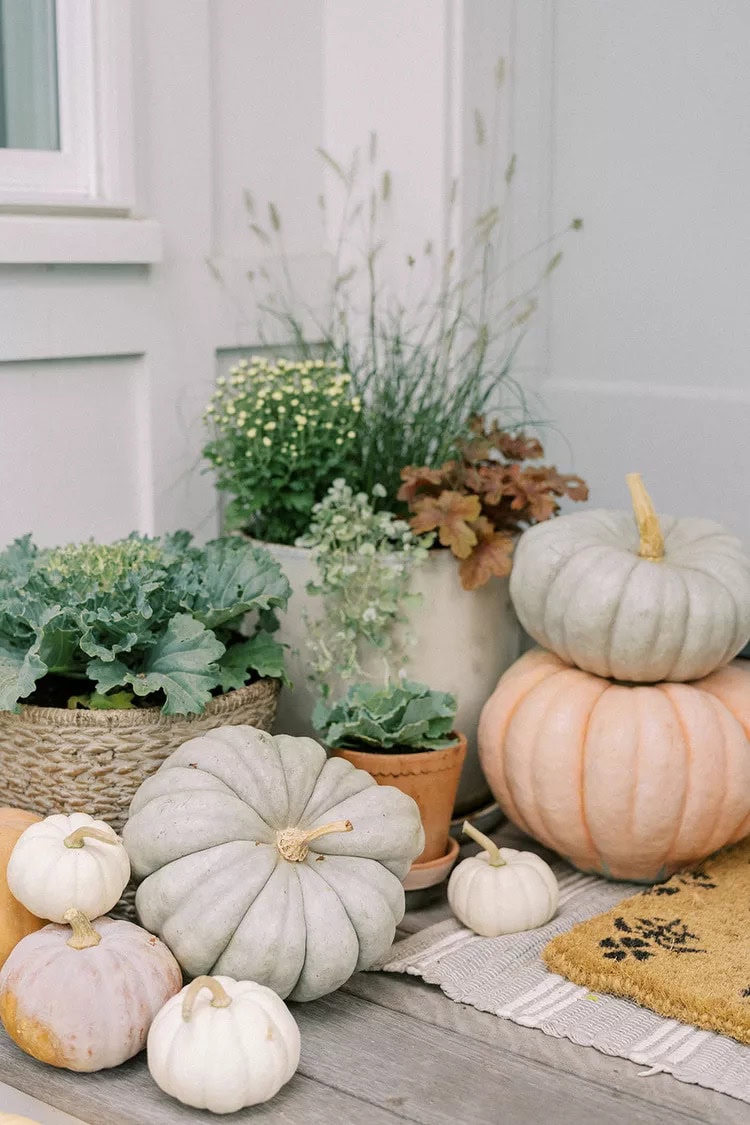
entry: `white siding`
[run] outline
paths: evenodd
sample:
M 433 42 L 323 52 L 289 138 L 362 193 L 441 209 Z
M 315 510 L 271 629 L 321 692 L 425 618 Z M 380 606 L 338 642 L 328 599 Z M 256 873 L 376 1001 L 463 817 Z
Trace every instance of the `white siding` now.
M 133 0 L 136 214 L 161 224 L 165 255 L 158 265 L 0 265 L 0 456 L 6 495 L 0 506 L 0 542 L 32 529 L 41 541 L 187 526 L 206 536 L 219 526 L 210 477 L 200 472 L 201 412 L 217 369 L 236 348 L 257 343 L 257 319 L 244 274 L 258 265 L 259 247 L 248 231 L 242 190 L 274 200 L 284 217 L 287 247 L 316 276 L 324 248 L 315 200 L 325 180 L 314 148 L 321 143 L 343 158 L 377 129 L 383 161 L 393 174 L 397 200 L 392 233 L 404 255 L 430 238 L 447 238 L 447 200 L 452 177 L 461 178 L 467 214 L 488 195 L 472 139 L 474 106 L 480 105 L 496 137 L 499 167 L 514 150 L 519 163 L 511 214 L 511 247 L 521 253 L 581 214 L 586 227 L 566 245 L 566 256 L 519 360 L 519 369 L 571 446 L 575 468 L 589 479 L 595 504 L 623 505 L 625 471 L 641 469 L 660 508 L 715 516 L 745 533 L 744 451 L 750 429 L 748 282 L 750 149 L 748 137 L 750 7 L 745 0 L 451 0 L 379 0 Z M 491 68 L 500 54 L 508 60 L 508 82 L 493 118 Z M 549 453 L 566 466 L 572 453 L 550 430 Z

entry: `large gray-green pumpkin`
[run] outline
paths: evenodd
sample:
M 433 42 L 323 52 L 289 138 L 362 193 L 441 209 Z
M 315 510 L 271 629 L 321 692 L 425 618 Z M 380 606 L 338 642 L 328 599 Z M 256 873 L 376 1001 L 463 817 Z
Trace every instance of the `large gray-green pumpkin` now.
M 143 783 L 133 799 L 123 838 L 138 886 L 136 907 L 143 926 L 163 939 L 188 975 L 217 974 L 260 983 L 293 1000 L 312 1000 L 341 986 L 356 971 L 370 966 L 388 950 L 405 909 L 402 880 L 425 842 L 417 803 L 395 788 L 378 786 L 369 775 L 339 758 L 327 760 L 324 749 L 311 739 L 271 735 L 246 725 L 218 729 L 184 744 L 165 761 L 157 773 Z
M 631 682 L 687 681 L 700 678 L 729 662 L 750 639 L 750 561 L 737 540 L 718 524 L 702 519 L 657 517 L 638 474 L 628 477 L 635 517 L 627 512 L 595 510 L 572 514 L 533 527 L 521 536 L 515 554 L 509 589 L 519 619 L 530 636 L 565 661 L 597 675 Z

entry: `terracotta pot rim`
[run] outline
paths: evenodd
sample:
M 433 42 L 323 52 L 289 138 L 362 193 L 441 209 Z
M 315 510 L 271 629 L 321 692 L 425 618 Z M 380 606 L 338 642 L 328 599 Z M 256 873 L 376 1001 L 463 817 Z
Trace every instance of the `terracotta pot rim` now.
M 357 755 L 369 762 L 392 763 L 402 760 L 406 763 L 412 762 L 418 765 L 434 761 L 438 756 L 453 757 L 456 751 L 465 751 L 467 747 L 467 740 L 466 735 L 459 731 L 452 731 L 451 734 L 455 735 L 455 741 L 446 747 L 416 752 L 404 752 L 380 750 L 366 750 L 357 748 L 339 747 L 330 747 L 331 752 L 340 755 Z
M 449 836 L 447 849 L 444 854 L 432 860 L 424 862 L 416 862 L 411 865 L 410 871 L 421 872 L 426 872 L 438 867 L 445 863 L 449 860 L 453 861 L 458 854 L 460 849 L 460 843 L 453 837 Z

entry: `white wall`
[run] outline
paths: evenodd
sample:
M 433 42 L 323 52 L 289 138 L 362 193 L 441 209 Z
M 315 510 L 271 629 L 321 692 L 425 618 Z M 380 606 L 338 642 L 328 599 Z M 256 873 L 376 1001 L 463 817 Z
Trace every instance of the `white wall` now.
M 575 451 L 576 465 L 591 481 L 593 502 L 605 506 L 623 506 L 625 471 L 641 469 L 661 510 L 718 518 L 750 541 L 746 455 L 750 426 L 750 319 L 745 311 L 750 293 L 750 144 L 748 140 L 750 5 L 744 0 L 609 0 L 566 0 L 549 8 L 555 47 L 551 89 L 554 125 L 549 174 L 551 224 L 561 224 L 572 214 L 582 214 L 586 224 L 554 286 L 544 398 Z
M 522 253 L 581 214 L 586 227 L 567 241 L 565 257 L 519 358 L 518 370 L 569 441 L 572 452 L 550 429 L 549 454 L 588 477 L 595 504 L 623 505 L 625 472 L 640 468 L 661 508 L 712 515 L 745 531 L 744 447 L 750 428 L 747 364 L 750 322 L 744 314 L 748 267 L 750 148 L 745 141 L 750 78 L 743 51 L 750 35 L 750 7 L 745 0 L 560 0 L 409 0 L 168 0 L 133 0 L 137 213 L 161 223 L 165 255 L 158 265 L 0 265 L 0 542 L 32 528 L 42 541 L 188 526 L 207 536 L 219 526 L 210 478 L 200 473 L 201 411 L 216 373 L 240 347 L 257 343 L 257 318 L 244 273 L 259 266 L 260 248 L 248 232 L 242 189 L 278 203 L 289 251 L 316 274 L 324 248 L 315 200 L 324 182 L 317 144 L 344 158 L 375 129 L 398 196 L 391 232 L 403 250 L 449 236 L 447 202 L 452 179 L 461 179 L 465 215 L 487 198 L 487 180 L 472 140 L 474 107 L 480 105 L 494 136 L 500 168 L 514 150 L 519 162 L 510 215 L 511 252 Z M 493 112 L 492 67 L 501 54 L 508 62 L 508 81 Z
M 236 280 L 258 262 L 258 248 L 249 238 L 242 190 L 272 196 L 288 218 L 291 247 L 320 256 L 322 236 L 311 214 L 323 179 L 313 149 L 322 141 L 322 3 L 291 0 L 132 0 L 136 214 L 158 221 L 164 239 L 164 260 L 154 265 L 0 265 L 0 472 L 4 485 L 0 509 L 0 543 L 31 529 L 42 544 L 92 535 L 110 538 L 136 528 L 148 532 L 186 526 L 207 537 L 219 528 L 211 479 L 200 472 L 200 449 L 204 436 L 200 415 L 225 351 L 256 340 L 256 316 L 248 286 Z

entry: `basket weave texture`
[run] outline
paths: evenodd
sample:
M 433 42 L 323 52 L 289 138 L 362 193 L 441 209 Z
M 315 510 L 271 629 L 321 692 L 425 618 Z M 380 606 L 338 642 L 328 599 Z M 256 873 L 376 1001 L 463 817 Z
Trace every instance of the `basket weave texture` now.
M 186 741 L 219 726 L 248 724 L 268 731 L 274 719 L 281 685 L 279 680 L 262 679 L 253 684 L 210 700 L 202 714 L 191 716 L 164 716 L 158 708 L 103 711 L 70 710 L 23 705 L 19 713 L 0 712 L 0 804 L 22 808 L 43 816 L 61 812 L 85 812 L 105 821 L 120 833 L 126 821 L 131 800 L 142 782 L 155 771 L 170 754 Z

